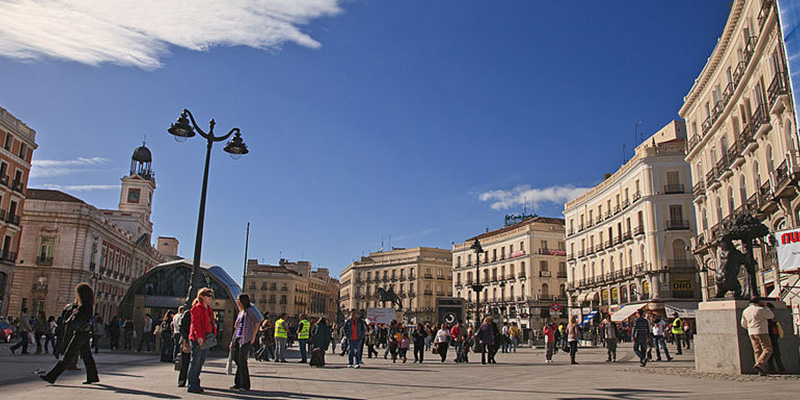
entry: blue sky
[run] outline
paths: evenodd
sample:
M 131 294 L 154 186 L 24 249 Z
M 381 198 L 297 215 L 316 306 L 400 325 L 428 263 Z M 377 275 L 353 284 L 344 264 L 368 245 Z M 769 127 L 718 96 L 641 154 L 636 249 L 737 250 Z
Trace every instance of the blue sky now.
M 489 228 L 501 228 L 504 214 L 521 212 L 526 199 L 540 215 L 560 217 L 565 199 L 601 181 L 603 174 L 616 170 L 635 144 L 634 123 L 646 137 L 676 117 L 683 99 L 711 53 L 728 15 L 728 0 L 651 2 L 437 1 L 255 1 L 243 9 L 224 1 L 119 1 L 112 10 L 96 0 L 72 4 L 69 13 L 46 7 L 57 3 L 22 0 L 0 5 L 0 104 L 38 132 L 31 187 L 60 188 L 100 208 L 117 207 L 120 177 L 127 173 L 131 153 L 145 138 L 154 155 L 157 186 L 153 212 L 154 234 L 178 237 L 182 255 L 192 256 L 205 145 L 198 137 L 180 145 L 165 131 L 185 107 L 204 123 L 215 117 L 220 133 L 238 126 L 252 153 L 232 161 L 218 144 L 213 150 L 202 259 L 225 266 L 231 274 L 241 280 L 246 222 L 251 222 L 250 257 L 274 264 L 278 258 L 305 259 L 338 273 L 354 259 L 384 246 L 406 247 L 425 246 L 447 248 Z

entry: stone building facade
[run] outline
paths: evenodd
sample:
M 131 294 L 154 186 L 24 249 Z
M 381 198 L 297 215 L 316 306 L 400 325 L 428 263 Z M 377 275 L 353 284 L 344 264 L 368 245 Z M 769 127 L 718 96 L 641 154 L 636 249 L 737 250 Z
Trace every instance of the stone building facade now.
M 20 244 L 20 218 L 23 213 L 26 199 L 26 190 L 30 172 L 33 152 L 37 147 L 35 140 L 36 132 L 6 110 L 0 106 L 0 139 L 2 143 L 0 150 L 0 239 L 0 304 L 0 316 L 4 316 L 14 309 L 9 309 L 9 301 L 11 293 L 11 284 Z
M 13 275 L 9 312 L 17 316 L 24 306 L 33 314 L 43 311 L 48 315 L 59 315 L 65 304 L 74 300 L 74 287 L 81 282 L 89 282 L 94 286 L 96 294 L 95 310 L 106 319 L 117 314 L 119 303 L 132 281 L 144 274 L 148 269 L 170 259 L 168 255 L 158 252 L 151 244 L 152 224 L 149 219 L 155 182 L 150 166 L 151 156 L 148 149 L 143 146 L 135 150 L 130 174 L 122 178 L 120 208 L 113 210 L 99 209 L 69 194 L 55 190 L 27 189 L 28 198 L 21 224 L 23 228 L 17 264 Z
M 637 146 L 633 157 L 612 175 L 584 194 L 566 203 L 564 213 L 567 225 L 568 292 L 570 296 L 570 309 L 573 315 L 585 315 L 596 310 L 602 314 L 613 313 L 626 306 L 635 303 L 651 303 L 650 309 L 664 309 L 664 301 L 695 302 L 701 296 L 696 276 L 697 267 L 687 247 L 696 227 L 692 204 L 690 167 L 684 160 L 686 141 L 685 124 L 681 121 L 673 121 Z
M 378 288 L 390 289 L 399 296 L 403 307 L 403 320 L 408 323 L 427 322 L 436 322 L 435 310 L 437 297 L 452 297 L 452 254 L 450 250 L 425 247 L 418 247 L 409 249 L 395 249 L 370 253 L 370 255 L 352 263 L 341 273 L 340 305 L 342 310 L 355 309 L 364 310 L 370 307 L 383 307 L 377 292 Z M 385 307 L 392 307 L 388 302 Z
M 515 224 L 479 235 L 453 246 L 453 272 L 455 276 L 453 287 L 455 295 L 467 300 L 467 322 L 474 323 L 477 298 L 472 285 L 478 281 L 483 287 L 480 302 L 482 315 L 493 315 L 505 321 L 516 321 L 521 328 L 539 329 L 548 318 L 559 319 L 562 310 L 555 311 L 550 307 L 557 303 L 564 309 L 566 305 L 566 254 L 564 238 L 564 219 L 532 216 Z M 471 248 L 477 238 L 485 252 L 479 255 Z M 476 264 L 480 256 L 480 266 Z
M 718 243 L 723 225 L 740 213 L 752 213 L 773 231 L 799 227 L 800 199 L 797 194 L 800 177 L 800 161 L 798 154 L 796 111 L 793 107 L 784 47 L 782 42 L 777 9 L 774 0 L 735 0 L 720 38 L 680 109 L 679 115 L 686 120 L 688 131 L 688 145 L 685 159 L 691 166 L 694 179 L 693 196 L 698 229 L 691 245 L 700 267 L 704 296 L 715 296 L 714 269 L 718 252 Z M 760 268 L 757 275 L 758 285 L 764 295 L 772 290 L 778 276 L 773 248 L 761 242 L 754 252 Z
M 260 264 L 254 259 L 248 259 L 244 283 L 244 290 L 250 297 L 252 302 L 262 311 L 267 311 L 274 316 L 285 312 L 289 318 L 297 318 L 303 313 L 317 317 L 325 317 L 331 320 L 335 319 L 337 314 L 337 302 L 339 290 L 339 282 L 334 278 L 330 277 L 328 268 L 319 268 L 313 271 L 311 263 L 307 261 L 301 261 L 291 262 L 282 258 L 277 266 Z

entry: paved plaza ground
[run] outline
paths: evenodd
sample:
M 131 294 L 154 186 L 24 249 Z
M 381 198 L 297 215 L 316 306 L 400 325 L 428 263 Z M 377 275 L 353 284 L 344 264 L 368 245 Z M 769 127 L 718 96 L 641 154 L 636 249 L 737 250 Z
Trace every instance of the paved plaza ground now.
M 158 362 L 157 356 L 127 352 L 111 353 L 106 350 L 96 356 L 101 382 L 95 385 L 81 385 L 85 377 L 84 371 L 67 371 L 55 385 L 47 385 L 34 375 L 36 368 L 49 369 L 56 360 L 50 355 L 12 356 L 7 344 L 0 347 L 0 398 L 19 400 L 25 399 L 82 400 L 120 398 L 139 398 L 179 399 L 187 398 L 270 399 L 433 399 L 632 399 L 800 399 L 800 376 L 736 377 L 696 374 L 693 368 L 693 354 L 690 350 L 671 362 L 650 363 L 643 369 L 634 360 L 630 344 L 623 344 L 619 351 L 619 362 L 615 364 L 604 363 L 605 353 L 603 348 L 582 348 L 577 357 L 581 365 L 571 366 L 567 356 L 562 353 L 556 354 L 554 364 L 544 364 L 543 350 L 526 348 L 511 354 L 498 354 L 496 365 L 482 366 L 479 362 L 470 364 L 440 363 L 437 356 L 427 353 L 425 364 L 392 364 L 391 360 L 365 359 L 366 366 L 358 370 L 345 368 L 347 358 L 328 354 L 326 368 L 318 369 L 296 363 L 283 364 L 251 362 L 252 391 L 244 393 L 228 391 L 234 377 L 225 375 L 225 358 L 208 359 L 201 379 L 207 393 L 200 395 L 191 394 L 176 386 L 176 373 L 171 364 Z

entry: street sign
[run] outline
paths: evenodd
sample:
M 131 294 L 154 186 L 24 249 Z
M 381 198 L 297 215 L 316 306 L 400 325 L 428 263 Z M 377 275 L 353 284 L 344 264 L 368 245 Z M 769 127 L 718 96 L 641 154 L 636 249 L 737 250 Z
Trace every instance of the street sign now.
M 551 310 L 555 312 L 559 311 L 562 307 L 557 303 L 553 303 L 550 307 Z

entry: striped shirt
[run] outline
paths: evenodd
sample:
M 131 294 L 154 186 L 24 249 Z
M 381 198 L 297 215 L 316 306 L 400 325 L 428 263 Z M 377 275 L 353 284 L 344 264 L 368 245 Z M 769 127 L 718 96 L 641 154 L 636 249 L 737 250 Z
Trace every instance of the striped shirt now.
M 632 334 L 634 338 L 647 339 L 650 328 L 649 323 L 644 317 L 639 317 L 634 321 L 633 330 Z

